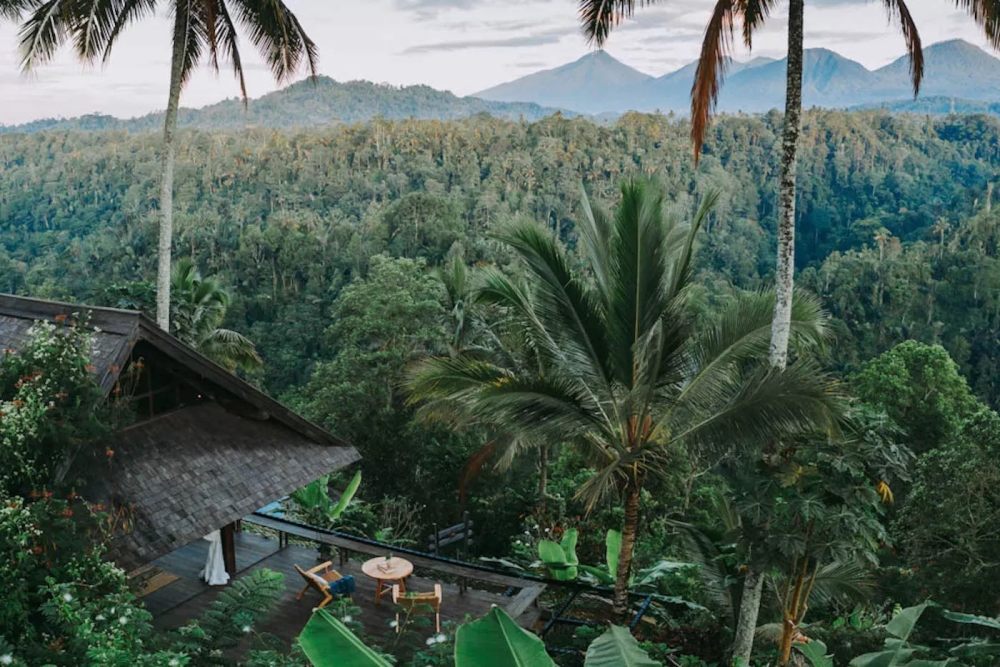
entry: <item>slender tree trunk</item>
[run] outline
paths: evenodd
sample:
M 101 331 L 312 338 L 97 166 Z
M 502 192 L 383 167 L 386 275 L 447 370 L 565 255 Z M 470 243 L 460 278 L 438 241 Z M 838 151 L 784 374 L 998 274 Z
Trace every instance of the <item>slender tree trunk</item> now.
M 791 0 L 789 8 L 786 102 L 782 143 L 782 159 L 779 198 L 780 204 L 778 231 L 776 282 L 776 301 L 773 319 L 770 349 L 770 361 L 773 367 L 784 368 L 787 361 L 794 279 L 795 212 L 797 147 L 801 126 L 801 110 L 803 54 L 803 18 L 804 0 Z
M 544 445 L 539 448 L 539 458 L 538 462 L 539 472 L 539 477 L 537 493 L 537 498 L 539 510 L 544 514 L 547 509 L 547 492 L 548 470 L 548 446 Z
M 786 103 L 782 142 L 782 157 L 779 199 L 779 215 L 776 278 L 776 299 L 772 325 L 769 360 L 773 368 L 784 369 L 787 363 L 794 279 L 795 212 L 797 147 L 801 125 L 804 11 L 804 0 L 790 0 L 789 9 L 786 93 Z M 749 664 L 758 617 L 764 576 L 751 564 L 744 582 L 744 590 L 737 624 L 733 658 L 735 664 Z
M 734 664 L 739 665 L 748 665 L 753 645 L 763 588 L 764 579 L 763 574 L 751 566 L 745 575 L 737 626 L 735 635 L 733 648 Z M 736 662 L 742 659 L 742 663 Z
M 616 617 L 624 621 L 629 611 L 629 583 L 639 521 L 639 510 L 642 480 L 633 479 L 629 484 L 626 490 L 624 513 L 624 523 L 622 533 L 622 541 L 616 577 L 613 601 L 613 609 Z
M 182 84 L 182 70 L 183 56 L 187 46 L 186 39 L 187 31 L 184 19 L 185 13 L 177 10 L 175 21 L 169 95 L 164 124 L 160 204 L 160 214 L 156 295 L 157 308 L 156 317 L 158 325 L 165 331 L 169 331 L 171 271 L 172 266 L 171 255 L 173 220 L 172 214 L 175 149 L 175 140 L 179 102 Z

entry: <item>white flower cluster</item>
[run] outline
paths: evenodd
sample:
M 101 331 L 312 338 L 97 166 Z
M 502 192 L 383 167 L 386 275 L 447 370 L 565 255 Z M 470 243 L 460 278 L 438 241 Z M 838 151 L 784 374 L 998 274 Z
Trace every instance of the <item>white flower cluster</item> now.
M 438 634 L 429 638 L 425 642 L 427 646 L 432 646 L 436 644 L 443 643 L 447 641 L 446 635 L 442 634 Z

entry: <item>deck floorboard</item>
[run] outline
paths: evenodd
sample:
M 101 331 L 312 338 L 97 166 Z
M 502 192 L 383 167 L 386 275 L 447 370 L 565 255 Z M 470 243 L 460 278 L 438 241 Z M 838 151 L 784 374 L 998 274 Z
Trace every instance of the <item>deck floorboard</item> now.
M 238 578 L 263 567 L 284 574 L 285 590 L 272 612 L 259 629 L 290 644 L 306 623 L 319 596 L 310 589 L 301 601 L 295 599 L 302 587 L 302 579 L 294 570 L 294 564 L 307 569 L 318 562 L 316 548 L 292 544 L 279 549 L 277 540 L 243 531 L 236 536 Z M 206 586 L 198 576 L 207 556 L 208 542 L 199 540 L 154 561 L 154 565 L 181 578 L 141 598 L 154 617 L 154 624 L 161 629 L 172 629 L 183 625 L 205 611 L 223 588 Z M 410 590 L 429 591 L 435 582 L 443 584 L 442 621 L 462 622 L 468 617 L 479 617 L 495 605 L 507 608 L 519 608 L 520 621 L 527 626 L 537 619 L 537 614 L 523 608 L 515 597 L 503 595 L 501 590 L 480 590 L 473 581 L 462 594 L 457 583 L 438 578 L 434 572 L 418 567 L 407 583 Z M 394 640 L 394 631 L 389 624 L 396 615 L 391 601 L 384 598 L 380 604 L 375 603 L 375 582 L 361 572 L 361 559 L 350 560 L 342 567 L 335 558 L 333 566 L 343 574 L 354 575 L 357 585 L 354 602 L 362 611 L 360 620 L 367 634 L 383 646 L 389 646 Z M 432 625 L 414 629 L 414 635 L 434 633 Z M 411 643 L 420 637 L 410 637 Z

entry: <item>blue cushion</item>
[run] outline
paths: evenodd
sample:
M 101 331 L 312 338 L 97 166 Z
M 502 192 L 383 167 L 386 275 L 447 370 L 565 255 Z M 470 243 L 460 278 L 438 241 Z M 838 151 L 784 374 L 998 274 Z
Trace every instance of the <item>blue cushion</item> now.
M 350 575 L 348 575 L 329 583 L 329 592 L 333 595 L 350 595 L 354 593 L 356 585 L 354 577 Z

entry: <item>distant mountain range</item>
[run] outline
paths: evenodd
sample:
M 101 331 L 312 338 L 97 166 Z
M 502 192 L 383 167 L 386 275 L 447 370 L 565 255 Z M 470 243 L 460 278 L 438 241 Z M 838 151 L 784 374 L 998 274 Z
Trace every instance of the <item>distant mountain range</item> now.
M 588 114 L 620 113 L 632 110 L 686 113 L 697 63 L 693 62 L 671 73 L 654 77 L 635 70 L 602 51 L 596 51 L 562 67 L 541 71 L 476 93 L 475 97 L 504 102 L 533 102 L 543 106 L 564 108 Z M 856 62 L 827 49 L 807 49 L 804 57 L 803 102 L 806 106 L 845 108 L 861 106 L 889 106 L 914 102 L 909 77 L 909 62 L 904 56 L 873 72 Z M 1000 60 L 964 40 L 952 40 L 925 47 L 925 75 L 920 98 L 955 98 L 962 106 L 972 102 L 1000 102 Z M 721 90 L 718 109 L 722 111 L 762 112 L 783 106 L 787 61 L 757 58 L 748 62 L 732 62 Z M 942 109 L 940 103 L 931 107 L 947 113 L 952 104 Z
M 181 109 L 180 126 L 232 130 L 253 127 L 292 129 L 365 121 L 380 117 L 392 120 L 409 118 L 451 120 L 483 114 L 514 120 L 537 120 L 556 112 L 593 115 L 602 122 L 630 110 L 687 113 L 696 62 L 656 78 L 625 65 L 604 51 L 596 51 L 561 67 L 537 72 L 463 98 L 422 85 L 401 87 L 360 81 L 341 83 L 327 77 L 297 83 L 250 101 L 246 107 L 236 98 L 198 109 Z M 976 112 L 1000 115 L 1000 60 L 961 39 L 934 44 L 925 49 L 925 76 L 920 98 L 913 99 L 905 57 L 873 71 L 826 48 L 805 51 L 803 94 L 804 105 L 834 108 L 883 108 L 891 111 L 940 114 Z M 718 104 L 721 111 L 763 112 L 783 106 L 787 61 L 757 57 L 749 62 L 731 62 Z M 0 133 L 58 130 L 93 130 L 158 131 L 162 126 L 163 112 L 126 120 L 98 113 L 69 119 L 46 119 L 15 126 L 0 126 Z
M 461 96 L 422 85 L 401 87 L 360 81 L 342 83 L 323 76 L 299 82 L 251 101 L 245 107 L 242 101 L 234 98 L 198 109 L 185 108 L 180 110 L 179 123 L 182 127 L 194 127 L 202 129 L 241 129 L 249 127 L 264 127 L 289 129 L 366 121 L 378 117 L 394 120 L 411 118 L 450 120 L 484 114 L 515 120 L 537 120 L 557 111 L 528 102 L 501 102 Z M 136 118 L 122 119 L 100 113 L 67 119 L 45 119 L 14 126 L 0 126 L 0 132 L 36 132 L 55 129 L 91 131 L 104 130 L 148 131 L 162 129 L 163 113 L 159 112 Z

